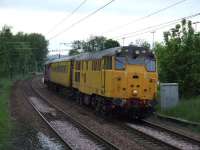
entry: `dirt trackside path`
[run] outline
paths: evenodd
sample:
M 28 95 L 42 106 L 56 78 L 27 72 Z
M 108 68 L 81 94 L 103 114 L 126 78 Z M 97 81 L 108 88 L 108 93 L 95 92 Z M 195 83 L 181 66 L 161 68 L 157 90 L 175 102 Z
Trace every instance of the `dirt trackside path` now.
M 24 97 L 23 88 L 26 88 L 25 87 L 27 83 L 26 81 L 17 81 L 14 85 L 12 89 L 12 92 L 10 100 L 10 109 L 12 121 L 14 125 L 12 132 L 11 147 L 12 150 L 45 150 L 49 150 L 53 149 L 57 150 L 61 150 L 63 149 L 62 145 L 57 141 L 60 141 L 54 137 L 56 137 L 54 133 L 49 129 L 43 121 L 38 115 L 29 103 Z

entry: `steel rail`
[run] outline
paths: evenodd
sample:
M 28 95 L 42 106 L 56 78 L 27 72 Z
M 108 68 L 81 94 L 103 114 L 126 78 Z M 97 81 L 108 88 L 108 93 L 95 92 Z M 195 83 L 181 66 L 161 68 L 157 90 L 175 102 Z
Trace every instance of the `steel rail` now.
M 193 137 L 190 137 L 184 134 L 173 130 L 166 127 L 164 127 L 158 124 L 145 120 L 141 121 L 146 124 L 145 125 L 149 126 L 155 129 L 158 129 L 162 131 L 166 132 L 175 136 L 184 140 L 188 141 L 193 144 L 200 146 L 200 139 L 197 139 Z

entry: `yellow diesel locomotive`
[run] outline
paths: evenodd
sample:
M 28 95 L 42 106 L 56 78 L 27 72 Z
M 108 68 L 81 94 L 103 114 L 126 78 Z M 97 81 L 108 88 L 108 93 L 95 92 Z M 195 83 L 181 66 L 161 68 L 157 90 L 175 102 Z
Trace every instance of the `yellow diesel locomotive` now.
M 119 112 L 124 114 L 128 114 L 131 118 L 143 118 L 151 114 L 153 110 L 153 107 L 156 101 L 157 87 L 157 83 L 158 77 L 156 67 L 156 60 L 154 54 L 150 50 L 143 47 L 133 46 L 126 46 L 122 47 L 116 47 L 93 53 L 84 53 L 74 56 L 72 56 L 47 62 L 45 65 L 44 81 L 47 86 L 58 89 L 62 87 L 70 89 L 77 101 L 81 104 L 92 106 L 98 112 L 105 115 L 111 114 L 114 112 Z

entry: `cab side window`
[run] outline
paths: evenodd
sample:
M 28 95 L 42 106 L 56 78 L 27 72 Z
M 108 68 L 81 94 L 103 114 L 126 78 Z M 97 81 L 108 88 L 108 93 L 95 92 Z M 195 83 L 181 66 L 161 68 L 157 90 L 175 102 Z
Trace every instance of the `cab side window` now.
M 125 57 L 115 57 L 115 69 L 121 70 L 125 68 Z

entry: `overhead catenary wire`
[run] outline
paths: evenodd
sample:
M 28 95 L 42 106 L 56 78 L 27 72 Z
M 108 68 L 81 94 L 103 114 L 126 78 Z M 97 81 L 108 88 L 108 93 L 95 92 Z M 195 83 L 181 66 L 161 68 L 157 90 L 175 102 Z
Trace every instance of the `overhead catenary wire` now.
M 55 29 L 66 21 L 72 16 L 74 16 L 72 15 L 76 13 L 74 12 L 76 12 L 85 4 L 87 0 L 83 0 L 72 12 L 63 18 L 49 30 L 46 34 L 48 34 L 55 30 Z
M 151 13 L 142 17 L 136 19 L 124 24 L 118 26 L 108 30 L 102 33 L 102 34 L 106 34 L 114 31 L 118 29 L 120 29 L 131 24 L 135 23 L 148 18 L 161 12 L 171 8 L 188 0 L 181 0 L 177 2 L 167 6 L 167 7 L 162 8 Z
M 189 19 L 200 15 L 200 11 L 199 13 L 196 13 L 192 15 L 184 17 L 181 17 L 181 18 L 170 21 L 163 23 L 152 26 L 147 27 L 142 29 L 136 30 L 138 31 L 131 32 L 121 35 L 113 37 L 113 38 L 119 40 L 117 39 L 128 38 L 138 35 L 151 32 L 153 30 L 157 30 L 163 28 L 167 26 L 172 25 L 179 22 L 183 19 Z
M 112 3 L 113 2 L 116 0 L 112 0 L 110 1 L 104 5 L 97 9 L 91 13 L 80 19 L 69 26 L 63 30 L 59 32 L 50 38 L 48 39 L 51 40 L 64 33 L 72 28 L 78 24 L 89 18 L 94 15 L 101 10 Z

